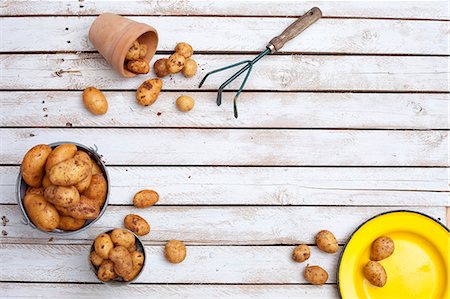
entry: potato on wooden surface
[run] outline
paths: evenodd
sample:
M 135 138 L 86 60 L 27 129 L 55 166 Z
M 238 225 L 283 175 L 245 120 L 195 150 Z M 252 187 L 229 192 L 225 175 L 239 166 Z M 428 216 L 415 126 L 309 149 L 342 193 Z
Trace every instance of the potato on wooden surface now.
M 124 226 L 128 229 L 134 232 L 136 235 L 141 236 L 148 234 L 150 231 L 150 226 L 146 220 L 140 216 L 135 214 L 128 214 L 124 219 Z
M 136 100 L 137 100 L 139 104 L 146 106 L 152 105 L 157 99 L 161 90 L 162 86 L 162 81 L 158 78 L 152 78 L 154 79 L 147 80 L 141 84 L 141 86 L 137 89 L 136 96 Z
M 133 267 L 131 273 L 123 277 L 124 280 L 126 281 L 130 281 L 134 279 L 140 272 L 143 266 L 144 262 L 144 257 L 143 253 L 136 251 L 135 251 L 130 254 L 132 259 Z
M 184 68 L 185 64 L 185 57 L 178 53 L 173 53 L 175 54 L 170 55 L 167 61 L 166 62 L 166 67 L 169 73 L 174 74 L 179 72 Z
M 95 250 L 93 251 L 91 251 L 90 256 L 90 260 L 93 265 L 98 267 L 99 266 L 101 265 L 104 260 L 104 259 L 97 254 Z
M 107 188 L 108 188 L 106 179 L 104 178 L 103 174 L 99 173 L 101 174 L 96 174 L 92 176 L 90 184 L 86 190 L 82 193 L 85 196 L 90 198 L 96 202 L 99 208 L 102 208 L 105 202 L 107 194 Z
M 132 45 L 127 52 L 126 57 L 127 60 L 136 60 L 140 58 L 141 49 L 140 44 L 137 40 L 135 41 L 134 41 Z
M 166 67 L 167 61 L 169 59 L 164 58 L 163 58 L 156 60 L 154 64 L 154 69 L 153 69 L 156 76 L 161 78 L 166 76 L 170 73 L 169 72 L 167 69 L 167 65 Z
M 112 261 L 108 260 L 104 260 L 101 264 L 99 268 L 97 274 L 98 279 L 105 282 L 108 281 L 113 280 L 118 277 L 114 270 L 114 264 Z
M 142 59 L 137 59 L 139 60 L 129 61 L 127 63 L 127 69 L 132 72 L 134 73 L 141 74 L 146 74 L 148 73 L 150 69 L 149 65 L 146 61 Z
M 109 253 L 112 248 L 114 248 L 114 245 L 109 234 L 105 233 L 101 233 L 103 234 L 98 235 L 95 240 L 94 243 L 94 249 L 97 254 L 102 258 L 104 259 L 108 259 Z
M 305 244 L 301 244 L 294 248 L 292 255 L 292 259 L 297 262 L 303 262 L 308 259 L 309 259 L 310 255 L 310 251 L 309 246 Z
M 335 237 L 330 231 L 326 230 L 322 230 L 316 235 L 315 240 L 318 247 L 321 250 L 328 253 L 333 253 L 337 252 L 338 248 L 338 244 L 336 239 Z
M 83 227 L 86 222 L 86 220 L 78 219 L 73 218 L 73 217 L 61 215 L 60 218 L 60 220 L 57 228 L 64 230 L 71 231 L 77 230 Z
M 110 250 L 109 254 L 109 258 L 114 264 L 114 272 L 118 275 L 124 277 L 130 275 L 133 269 L 133 262 L 131 256 L 126 247 L 122 246 L 119 245 Z
M 382 236 L 378 238 L 372 243 L 371 250 L 370 259 L 374 261 L 379 261 L 384 259 L 392 255 L 395 249 L 394 241 L 390 238 L 385 236 Z
M 58 186 L 52 185 L 45 189 L 44 194 L 45 199 L 51 203 L 60 206 L 65 207 L 69 207 L 74 206 L 78 204 L 80 200 L 80 196 L 78 190 L 73 186 Z
M 102 115 L 106 113 L 108 109 L 108 102 L 104 94 L 99 90 L 94 87 L 90 87 L 86 88 L 83 93 L 83 101 L 84 105 L 88 111 L 95 115 Z
M 72 144 L 61 144 L 52 150 L 52 151 L 48 157 L 46 163 L 45 168 L 46 174 L 47 176 L 53 166 L 61 162 L 69 159 L 73 157 L 77 151 L 77 149 L 76 145 Z
M 192 110 L 194 106 L 194 101 L 191 97 L 187 96 L 179 96 L 176 101 L 176 105 L 179 111 L 184 112 L 186 112 Z
M 47 231 L 53 231 L 58 225 L 60 218 L 58 212 L 52 204 L 45 200 L 44 196 L 35 194 L 29 194 L 24 197 L 23 203 L 28 216 L 34 225 L 42 230 Z
M 50 146 L 43 144 L 39 144 L 30 149 L 25 155 L 22 162 L 21 167 L 22 176 L 24 180 L 29 186 L 34 187 L 40 187 L 42 182 L 46 161 L 52 150 Z
M 115 228 L 111 233 L 111 239 L 115 246 L 124 246 L 122 247 L 128 248 L 135 244 L 135 236 L 130 232 L 124 229 Z
M 29 194 L 44 195 L 44 188 L 42 187 L 28 187 L 26 190 L 26 195 Z
M 322 285 L 326 283 L 328 279 L 328 273 L 324 269 L 319 266 L 311 266 L 307 265 L 304 271 L 304 276 L 305 280 L 314 285 Z
M 87 197 L 81 194 L 79 203 L 75 206 L 67 207 L 67 211 L 69 215 L 70 216 L 76 219 L 80 219 L 89 220 L 95 219 L 99 216 L 100 210 L 98 205 L 96 201 Z
M 184 68 L 182 69 L 182 73 L 185 77 L 189 78 L 194 76 L 196 74 L 197 68 L 197 63 L 193 59 L 187 58 L 189 59 L 186 59 Z
M 373 285 L 378 287 L 382 287 L 386 284 L 387 280 L 387 276 L 386 272 L 384 268 L 380 263 L 374 261 L 370 261 L 365 265 L 364 270 L 364 275 L 369 282 Z
M 178 42 L 175 48 L 175 52 L 178 53 L 184 57 L 187 58 L 191 57 L 193 54 L 193 50 L 192 46 L 187 43 L 183 42 L 180 42 L 179 44 Z
M 59 163 L 52 167 L 49 174 L 49 178 L 50 182 L 54 185 L 63 186 L 69 186 L 74 185 L 78 183 L 87 177 L 91 171 L 92 166 L 81 159 L 73 158 L 69 159 Z
M 171 240 L 166 243 L 164 253 L 165 256 L 168 261 L 175 264 L 180 263 L 185 259 L 186 255 L 186 248 L 183 242 L 182 242 L 178 240 Z
M 159 194 L 156 192 L 152 190 L 143 190 L 136 193 L 133 199 L 133 203 L 135 207 L 140 208 L 144 208 L 152 206 L 158 202 L 159 200 Z

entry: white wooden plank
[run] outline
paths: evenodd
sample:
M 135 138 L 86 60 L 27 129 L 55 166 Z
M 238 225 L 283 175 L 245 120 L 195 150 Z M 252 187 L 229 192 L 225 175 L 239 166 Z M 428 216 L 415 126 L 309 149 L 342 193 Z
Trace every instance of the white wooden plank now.
M 217 109 L 214 92 L 187 93 L 197 101 L 195 107 L 190 113 L 180 113 L 175 106 L 175 99 L 187 92 L 177 92 L 163 91 L 154 105 L 148 108 L 141 107 L 134 99 L 134 92 L 104 92 L 110 104 L 108 114 L 102 117 L 95 117 L 86 110 L 81 100 L 81 92 L 76 91 L 70 92 L 65 91 L 15 92 L 5 91 L 0 93 L 1 102 L 0 109 L 0 126 L 28 127 L 39 126 L 107 127 L 216 127 L 301 128 L 366 128 L 389 129 L 449 129 L 449 117 L 447 110 L 450 99 L 450 94 L 394 94 L 378 93 L 374 94 L 360 93 L 279 93 L 244 92 L 238 102 L 240 115 L 238 119 L 233 118 L 232 98 L 227 93 L 222 107 Z
M 449 54 L 449 37 L 448 22 L 440 21 L 420 21 L 365 19 L 323 19 L 281 48 L 281 52 L 294 52 L 298 53 L 311 52 L 400 54 Z M 271 38 L 282 32 L 296 18 L 240 18 L 192 17 L 131 17 L 131 19 L 151 25 L 157 29 L 160 37 L 158 50 L 172 51 L 177 42 L 188 41 L 197 52 L 214 51 L 234 52 L 253 51 L 261 51 Z M 7 18 L 3 20 L 3 36 L 0 51 L 10 52 L 17 51 L 96 51 L 89 41 L 87 34 L 95 17 L 19 17 L 17 18 Z
M 449 200 L 448 177 L 448 169 L 442 168 L 316 168 L 231 167 L 108 167 L 110 178 L 110 192 L 109 203 L 116 205 L 130 205 L 132 196 L 138 191 L 144 188 L 156 189 L 160 196 L 160 204 L 165 205 L 339 205 L 362 206 L 370 205 L 409 206 L 446 206 Z M 0 166 L 0 204 L 16 204 L 15 183 L 20 168 L 16 166 Z
M 445 223 L 446 211 L 445 207 L 348 207 L 308 207 L 304 206 L 276 207 L 227 206 L 219 207 L 193 206 L 168 207 L 157 205 L 147 209 L 137 209 L 132 206 L 108 206 L 106 213 L 89 230 L 81 232 L 73 236 L 59 237 L 53 237 L 50 242 L 57 243 L 76 243 L 89 244 L 97 235 L 114 227 L 122 227 L 124 218 L 127 214 L 135 213 L 147 219 L 151 227 L 151 233 L 141 238 L 148 244 L 160 244 L 170 239 L 177 239 L 184 240 L 190 244 L 222 245 L 231 244 L 259 245 L 264 244 L 296 244 L 302 242 L 313 244 L 315 234 L 322 229 L 327 229 L 333 232 L 340 244 L 345 243 L 353 231 L 362 223 L 368 219 L 380 213 L 393 210 L 404 209 L 419 211 L 438 219 L 441 223 Z M 1 205 L 1 215 L 7 217 L 10 221 L 1 229 L 7 231 L 7 236 L 0 237 L 0 243 L 40 243 L 49 244 L 49 236 L 22 223 L 22 216 L 17 205 Z
M 237 1 L 199 1 L 195 0 L 153 1 L 138 0 L 132 1 L 126 1 L 126 6 L 120 1 L 85 0 L 81 1 L 44 1 L 4 0 L 1 4 L 0 15 L 50 15 L 54 14 L 61 15 L 95 15 L 106 12 L 131 15 L 267 15 L 272 16 L 301 15 L 314 6 L 320 7 L 323 12 L 324 16 L 392 18 L 437 19 L 449 19 L 448 5 L 447 1 L 348 1 L 344 2 L 336 1 L 279 1 L 274 5 L 274 1 L 258 1 L 258 6 L 250 1 L 241 0 Z
M 19 164 L 27 151 L 36 144 L 64 141 L 73 141 L 92 147 L 97 147 L 107 164 L 114 165 L 222 165 L 311 166 L 448 166 L 448 152 L 449 138 L 448 131 L 415 131 L 331 130 L 221 129 L 105 129 L 28 129 L 0 129 L 2 137 L 2 149 L 0 157 L 3 164 Z
M 312 90 L 393 91 L 449 91 L 449 80 L 448 57 L 394 56 L 321 56 L 299 55 L 277 55 L 266 57 L 256 64 L 246 85 L 246 90 Z M 3 73 L 0 89 L 82 89 L 92 85 L 102 89 L 126 89 L 135 90 L 147 76 L 137 76 L 131 79 L 125 79 L 114 72 L 103 58 L 96 53 L 81 53 L 79 54 L 66 54 L 0 55 L 0 68 L 9 70 Z M 195 76 L 187 79 L 180 75 L 164 78 L 163 83 L 163 90 L 182 90 L 191 89 L 198 90 L 198 84 L 203 76 L 209 71 L 241 60 L 250 59 L 255 55 L 194 55 L 200 66 Z M 203 88 L 216 90 L 231 74 L 223 72 L 210 77 Z M 238 89 L 240 80 L 231 83 L 230 88 Z M 153 61 L 164 56 L 156 55 Z
M 164 259 L 164 246 L 146 246 L 146 266 L 136 282 L 141 283 L 284 283 L 308 283 L 304 280 L 302 272 L 307 263 L 300 264 L 293 261 L 291 257 L 294 246 L 187 246 L 187 257 L 181 264 L 173 265 Z M 98 282 L 88 264 L 89 245 L 30 245 L 10 244 L 2 245 L 1 264 L 15 271 L 2 271 L 0 277 L 1 281 L 84 282 Z M 307 262 L 312 265 L 320 265 L 329 272 L 329 283 L 335 283 L 336 272 L 335 270 L 340 251 L 335 254 L 328 254 L 320 251 L 315 246 L 311 248 L 311 257 Z M 28 263 L 23 263 L 26 255 Z
M 42 298 L 87 298 L 112 297 L 153 298 L 169 299 L 190 298 L 263 298 L 269 299 L 280 298 L 315 298 L 319 299 L 332 298 L 337 298 L 337 293 L 335 285 L 314 286 L 310 285 L 176 285 L 172 284 L 168 285 L 156 285 L 134 284 L 117 288 L 106 285 L 92 284 L 77 284 L 31 283 L 24 283 L 6 282 L 0 284 L 2 291 L 1 297 Z

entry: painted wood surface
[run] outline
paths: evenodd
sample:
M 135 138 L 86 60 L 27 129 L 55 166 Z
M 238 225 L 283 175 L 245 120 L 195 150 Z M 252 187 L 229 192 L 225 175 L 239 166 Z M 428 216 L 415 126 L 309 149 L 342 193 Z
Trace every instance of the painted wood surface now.
M 0 129 L 2 136 L 2 146 L 9 150 L 1 152 L 0 157 L 4 164 L 19 164 L 28 149 L 37 144 L 46 144 L 59 141 L 73 141 L 92 147 L 96 147 L 108 165 L 235 165 L 332 166 L 448 166 L 448 150 L 449 140 L 448 131 L 389 131 L 367 130 L 354 131 L 344 130 L 286 130 L 266 129 L 262 130 L 242 129 L 183 129 L 121 129 L 27 129 Z
M 131 205 L 132 198 L 136 192 L 146 188 L 156 190 L 160 196 L 159 205 L 270 205 L 278 206 L 303 205 L 374 206 L 378 205 L 395 206 L 444 206 L 450 201 L 448 190 L 448 170 L 444 168 L 360 168 L 344 167 L 340 168 L 326 167 L 170 167 L 139 167 L 108 167 L 111 185 L 109 203 L 113 205 Z M 19 167 L 15 166 L 0 167 L 0 204 L 13 204 L 17 202 L 15 188 Z
M 214 92 L 179 92 L 163 91 L 156 102 L 151 107 L 142 107 L 134 100 L 135 92 L 105 92 L 109 104 L 108 115 L 95 117 L 84 108 L 82 101 L 82 92 L 52 91 L 29 92 L 25 91 L 5 91 L 0 93 L 2 100 L 0 126 L 23 127 L 63 127 L 67 126 L 78 127 L 223 127 L 284 128 L 331 128 L 426 129 L 430 128 L 443 129 L 450 129 L 448 110 L 449 94 L 428 94 L 364 93 L 325 93 L 293 92 L 285 93 L 245 92 L 240 96 L 239 104 L 240 118 L 234 119 L 232 109 L 232 96 L 226 93 L 223 105 L 217 108 Z M 185 94 L 192 96 L 196 101 L 194 109 L 188 113 L 181 113 L 176 109 L 175 102 L 178 97 Z
M 381 213 L 400 208 L 379 206 L 371 207 L 299 206 L 210 206 L 154 206 L 148 209 L 139 209 L 128 206 L 108 206 L 105 214 L 88 230 L 72 236 L 54 237 L 51 242 L 90 244 L 97 235 L 115 227 L 122 227 L 124 218 L 127 214 L 135 213 L 147 219 L 151 227 L 151 233 L 141 238 L 148 244 L 161 244 L 171 239 L 183 240 L 188 244 L 217 245 L 264 245 L 297 244 L 301 243 L 314 244 L 314 237 L 317 232 L 324 229 L 332 231 L 340 244 L 344 244 L 356 228 L 366 220 Z M 2 205 L 2 213 L 10 220 L 6 226 L 1 228 L 7 232 L 7 236 L 0 237 L 0 243 L 43 243 L 48 244 L 49 236 L 42 232 L 25 225 L 22 221 L 21 212 L 16 205 Z M 445 224 L 446 211 L 445 207 L 414 207 L 404 206 L 400 209 L 419 211 L 429 215 Z
M 284 46 L 280 52 L 298 53 L 311 52 L 388 54 L 426 54 L 449 55 L 449 45 L 440 41 L 449 38 L 448 21 L 421 21 L 366 19 L 339 19 L 323 19 Z M 161 37 L 158 46 L 158 51 L 173 51 L 177 42 L 186 41 L 190 43 L 196 52 L 218 51 L 227 53 L 236 52 L 261 51 L 268 42 L 280 33 L 293 22 L 296 18 L 245 18 L 241 17 L 219 18 L 213 17 L 131 17 L 136 21 L 152 25 Z M 3 19 L 4 32 L 0 51 L 97 51 L 88 40 L 89 28 L 96 17 L 20 17 Z M 45 38 L 52 35 L 52 39 Z
M 101 0 L 65 1 L 38 1 L 32 2 L 21 0 L 4 0 L 1 5 L 0 15 L 95 15 L 106 12 L 110 12 L 127 15 L 221 15 L 225 16 L 234 15 L 244 16 L 248 15 L 283 16 L 300 16 L 314 6 L 320 7 L 323 12 L 324 16 L 355 17 L 360 18 L 401 18 L 424 19 L 449 19 L 448 2 L 444 1 L 350 1 L 344 5 L 336 1 L 283 1 L 281 5 L 273 5 L 273 1 L 263 0 L 256 5 L 251 1 L 242 0 L 225 2 L 218 2 L 213 0 L 201 1 L 172 0 L 166 1 L 149 1 L 141 0 L 127 1 L 127 6 L 117 1 L 106 2 Z
M 449 70 L 447 66 L 448 57 L 400 56 L 386 56 L 276 55 L 264 58 L 256 65 L 246 86 L 246 90 L 272 91 L 276 90 L 351 91 L 428 91 L 449 92 L 448 82 Z M 100 89 L 117 90 L 135 90 L 147 76 L 139 76 L 125 80 L 113 71 L 104 59 L 96 53 L 82 53 L 78 54 L 0 54 L 0 68 L 5 69 L 0 88 L 17 90 L 30 89 L 69 89 L 82 90 L 89 86 L 93 85 Z M 181 74 L 163 79 L 163 90 L 198 90 L 198 84 L 203 76 L 209 71 L 241 60 L 252 59 L 255 55 L 194 55 L 199 67 L 196 76 L 186 79 Z M 216 90 L 231 74 L 222 72 L 213 76 L 207 80 L 203 88 Z M 241 83 L 235 81 L 230 85 L 230 89 L 237 89 Z M 153 61 L 167 55 L 155 55 Z

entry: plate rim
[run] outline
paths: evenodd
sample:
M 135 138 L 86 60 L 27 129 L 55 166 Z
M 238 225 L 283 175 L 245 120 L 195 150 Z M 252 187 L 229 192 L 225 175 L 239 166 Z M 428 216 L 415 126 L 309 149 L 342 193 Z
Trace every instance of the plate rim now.
M 405 212 L 417 214 L 424 216 L 439 224 L 441 226 L 449 233 L 450 233 L 450 229 L 447 227 L 442 223 L 433 217 L 422 212 L 404 209 L 399 209 L 401 210 L 396 210 L 388 211 L 377 214 L 361 223 L 351 234 L 347 241 L 346 242 L 339 256 L 338 262 L 336 270 L 336 282 L 338 291 L 338 295 L 339 299 L 343 298 L 341 293 L 339 275 L 339 271 L 343 255 L 347 246 L 357 231 L 364 225 L 368 222 L 374 219 L 387 214 L 402 212 Z

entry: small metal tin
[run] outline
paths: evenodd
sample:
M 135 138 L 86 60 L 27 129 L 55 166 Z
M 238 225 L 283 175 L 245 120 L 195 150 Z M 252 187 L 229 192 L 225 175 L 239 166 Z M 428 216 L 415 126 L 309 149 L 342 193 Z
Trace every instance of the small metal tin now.
M 38 228 L 34 225 L 28 216 L 24 207 L 23 203 L 23 199 L 25 195 L 28 186 L 23 179 L 21 169 L 19 172 L 16 183 L 16 197 L 17 201 L 22 213 L 23 217 L 23 223 L 50 235 L 59 236 L 63 235 L 64 236 L 71 235 L 85 230 L 89 227 L 93 225 L 96 221 L 100 219 L 105 212 L 108 204 L 109 196 L 109 188 L 110 184 L 109 177 L 106 167 L 102 161 L 101 157 L 97 152 L 97 150 L 75 142 L 55 142 L 48 145 L 53 149 L 59 145 L 68 143 L 76 145 L 78 149 L 85 152 L 95 161 L 102 171 L 104 176 L 107 183 L 107 192 L 105 202 L 97 218 L 92 220 L 87 220 L 84 226 L 78 230 L 72 231 L 67 231 L 56 229 L 51 232 L 45 231 Z
M 146 259 L 146 254 L 144 246 L 142 242 L 138 236 L 136 234 L 129 230 L 124 228 L 120 228 L 120 229 L 125 230 L 131 233 L 135 236 L 136 248 L 136 250 L 141 252 L 144 256 L 144 260 L 143 265 L 140 271 L 135 277 L 135 278 L 130 281 L 118 280 L 112 280 L 105 282 L 100 280 L 97 275 L 98 269 L 99 267 L 94 266 L 91 262 L 90 259 L 90 254 L 93 250 L 94 252 L 94 248 L 95 238 L 92 243 L 88 256 L 88 261 L 90 268 L 93 272 L 98 281 L 102 283 L 114 286 L 118 286 L 127 285 L 137 280 L 141 274 L 144 270 L 146 263 L 147 257 Z M 115 229 L 111 229 L 103 233 L 109 234 Z

